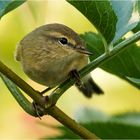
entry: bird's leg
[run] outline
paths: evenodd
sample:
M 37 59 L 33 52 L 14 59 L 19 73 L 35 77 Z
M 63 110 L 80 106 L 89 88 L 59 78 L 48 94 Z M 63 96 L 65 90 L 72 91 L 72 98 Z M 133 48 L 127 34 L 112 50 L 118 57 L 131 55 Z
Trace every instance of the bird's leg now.
M 44 114 L 43 111 L 44 113 L 44 108 L 39 105 L 34 101 L 32 102 L 32 106 L 38 117 L 41 119 L 41 118 Z M 40 92 L 38 92 L 42 95 L 52 89 L 53 88 L 49 87 L 44 90 Z M 48 96 L 43 97 L 45 98 L 46 102 L 48 102 Z
M 76 82 L 75 81 L 76 86 L 81 87 L 83 86 L 83 83 L 77 70 L 73 70 L 70 72 L 70 76 L 73 78 L 75 78 Z
M 43 112 L 46 112 L 46 109 L 52 106 L 53 106 L 50 102 L 49 96 L 47 95 L 48 96 L 44 96 L 44 102 L 43 100 L 44 104 L 44 107 L 43 107 L 34 101 L 32 103 L 32 107 L 36 113 L 37 117 L 39 117 L 41 120 L 42 115 L 43 116 L 47 114 Z
M 58 100 L 63 94 L 64 92 L 62 88 L 61 90 L 61 86 L 63 85 L 61 85 L 55 89 L 49 96 L 46 96 L 49 98 L 46 98 L 46 101 L 48 104 L 47 108 L 48 107 L 55 105 Z M 74 83 L 79 87 L 84 87 L 83 82 L 82 82 L 78 72 L 77 70 L 72 70 L 69 74 L 70 78 L 69 76 L 70 79 L 75 79 L 76 82 Z M 63 84 L 65 84 L 64 82 Z
M 48 108 L 56 104 L 57 101 L 63 93 L 63 91 L 61 91 L 62 89 L 58 87 L 48 96 L 49 95 L 45 96 L 46 105 L 45 108 Z M 82 81 L 81 80 L 81 79 L 77 70 L 72 70 L 70 73 L 70 78 L 75 79 L 76 83 L 75 81 L 76 86 L 81 87 L 83 87 L 84 86 Z M 43 113 L 42 107 L 38 106 L 39 105 L 33 102 L 34 109 L 35 109 L 37 114 L 39 118 L 45 114 L 41 114 Z M 41 91 L 42 95 L 47 91 L 51 89 L 52 88 L 49 88 L 45 89 L 42 93 Z

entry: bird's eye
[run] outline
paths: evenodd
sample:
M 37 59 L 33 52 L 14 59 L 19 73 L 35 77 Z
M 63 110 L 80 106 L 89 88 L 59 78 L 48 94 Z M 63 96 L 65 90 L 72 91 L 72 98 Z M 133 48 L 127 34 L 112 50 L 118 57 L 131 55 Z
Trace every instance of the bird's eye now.
M 66 45 L 68 42 L 67 38 L 63 37 L 59 39 L 59 41 L 62 45 Z

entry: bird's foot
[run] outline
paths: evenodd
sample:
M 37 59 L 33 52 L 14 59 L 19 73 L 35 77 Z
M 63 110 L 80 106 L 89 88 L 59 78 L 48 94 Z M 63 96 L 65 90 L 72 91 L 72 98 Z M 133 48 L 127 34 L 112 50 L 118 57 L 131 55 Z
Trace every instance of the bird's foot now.
M 42 106 L 37 103 L 34 101 L 32 102 L 32 106 L 36 114 L 36 116 L 40 118 L 40 120 L 42 116 L 47 115 L 47 109 L 53 106 L 48 96 L 44 96 L 44 105 Z

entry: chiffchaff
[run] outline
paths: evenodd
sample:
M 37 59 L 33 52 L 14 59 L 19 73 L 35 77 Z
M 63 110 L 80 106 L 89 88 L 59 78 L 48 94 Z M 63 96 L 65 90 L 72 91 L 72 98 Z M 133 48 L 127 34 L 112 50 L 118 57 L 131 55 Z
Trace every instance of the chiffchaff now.
M 86 50 L 84 41 L 78 36 L 78 34 L 68 27 L 64 25 L 55 23 L 56 24 L 50 24 L 42 26 L 36 29 L 24 37 L 19 43 L 17 47 L 16 55 L 15 56 L 17 61 L 20 61 L 21 64 L 25 73 L 33 80 L 40 84 L 47 86 L 51 88 L 56 86 L 61 83 L 68 78 L 71 72 L 74 71 L 78 71 L 88 64 L 88 55 L 92 53 Z M 95 84 L 90 75 L 88 75 L 82 78 L 83 84 L 77 87 L 88 97 L 91 97 L 93 92 L 98 94 L 103 93 L 101 89 Z

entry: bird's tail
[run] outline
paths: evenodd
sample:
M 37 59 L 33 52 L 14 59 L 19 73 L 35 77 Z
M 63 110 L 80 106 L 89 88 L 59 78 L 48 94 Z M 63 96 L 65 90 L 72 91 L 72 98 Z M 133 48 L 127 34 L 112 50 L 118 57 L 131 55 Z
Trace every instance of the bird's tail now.
M 86 97 L 91 98 L 93 94 L 103 94 L 103 92 L 101 88 L 95 83 L 91 77 L 92 76 L 88 77 L 90 76 L 86 77 L 83 79 L 83 84 L 80 86 L 76 86 Z

